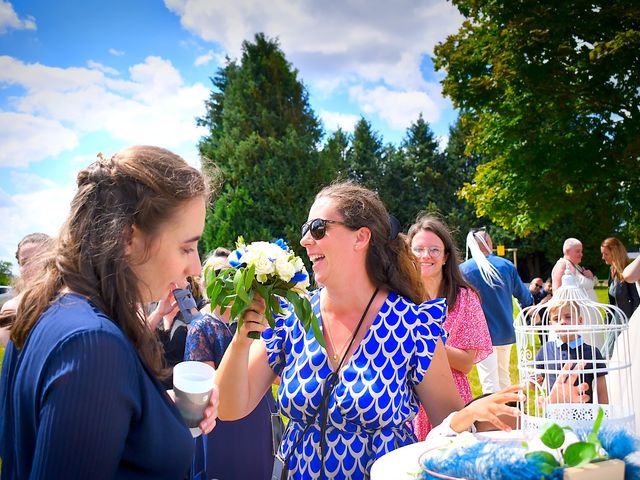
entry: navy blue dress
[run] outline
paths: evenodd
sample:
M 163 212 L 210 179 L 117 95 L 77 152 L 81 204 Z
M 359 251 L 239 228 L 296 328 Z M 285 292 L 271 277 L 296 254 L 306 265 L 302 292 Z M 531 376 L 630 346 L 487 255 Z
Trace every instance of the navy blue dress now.
M 270 480 L 273 466 L 273 444 L 271 436 L 271 412 L 276 411 L 275 402 L 269 390 L 250 415 L 236 421 L 227 421 L 217 420 L 216 426 L 207 438 L 206 478 L 221 480 L 249 479 L 254 480 Z M 237 324 L 228 324 L 210 315 L 193 321 L 189 326 L 185 351 L 185 360 L 204 361 L 212 361 L 217 369 L 236 330 Z M 196 470 L 200 472 L 202 464 L 202 439 L 198 436 Z
M 67 293 L 52 304 L 34 326 L 23 348 L 19 351 L 11 342 L 5 352 L 0 383 L 0 455 L 2 459 L 2 479 L 152 479 L 181 480 L 188 474 L 193 452 L 193 440 L 174 405 L 153 375 L 146 370 L 133 345 L 116 324 L 83 297 Z

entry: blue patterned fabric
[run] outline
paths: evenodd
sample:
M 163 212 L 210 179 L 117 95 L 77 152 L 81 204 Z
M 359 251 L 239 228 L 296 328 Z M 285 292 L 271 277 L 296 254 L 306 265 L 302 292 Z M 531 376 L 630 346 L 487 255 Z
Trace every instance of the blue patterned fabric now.
M 419 402 L 412 388 L 420 383 L 431 361 L 437 342 L 441 335 L 446 306 L 444 298 L 418 306 L 391 292 L 362 341 L 339 373 L 339 382 L 329 397 L 329 416 L 326 437 L 325 478 L 368 479 L 372 463 L 387 452 L 417 441 L 408 424 L 418 412 Z M 266 343 L 269 364 L 280 377 L 279 400 L 282 413 L 291 419 L 279 453 L 285 458 L 301 436 L 306 424 L 311 421 L 322 397 L 323 384 L 332 371 L 325 349 L 316 341 L 312 332 L 307 332 L 289 308 L 287 315 L 277 318 L 275 328 L 266 330 L 262 335 Z M 320 477 L 320 427 L 317 419 L 308 429 L 289 461 L 290 479 L 315 479 Z M 312 294 L 311 302 L 318 319 L 322 322 L 319 306 L 320 290 Z

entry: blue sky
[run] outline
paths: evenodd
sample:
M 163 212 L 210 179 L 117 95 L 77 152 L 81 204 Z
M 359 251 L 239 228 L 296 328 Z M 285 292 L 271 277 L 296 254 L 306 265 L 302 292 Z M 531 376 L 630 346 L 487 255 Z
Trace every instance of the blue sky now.
M 367 0 L 295 0 L 181 0 L 43 1 L 0 0 L 0 215 L 6 226 L 0 230 L 0 260 L 12 260 L 18 240 L 34 230 L 55 235 L 67 214 L 77 171 L 92 162 L 98 152 L 109 154 L 131 144 L 156 144 L 173 150 L 194 165 L 199 165 L 196 144 L 205 131 L 195 125 L 195 118 L 204 114 L 204 103 L 210 92 L 210 79 L 227 57 L 239 58 L 242 42 L 260 32 L 279 39 L 282 49 L 309 90 L 311 105 L 329 133 L 339 126 L 350 132 L 361 115 L 368 119 L 386 142 L 399 143 L 408 127 L 421 112 L 443 144 L 456 115 L 449 100 L 442 97 L 439 81 L 443 72 L 434 72 L 430 57 L 434 45 L 456 31 L 463 20 L 455 8 L 444 0 Z

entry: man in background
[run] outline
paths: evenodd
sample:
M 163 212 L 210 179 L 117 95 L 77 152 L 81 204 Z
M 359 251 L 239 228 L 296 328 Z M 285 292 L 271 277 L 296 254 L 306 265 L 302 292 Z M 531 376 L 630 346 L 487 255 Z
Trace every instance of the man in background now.
M 482 308 L 486 318 L 493 345 L 493 353 L 476 365 L 483 393 L 494 393 L 511 385 L 510 376 L 510 359 L 512 347 L 515 342 L 515 331 L 513 321 L 513 296 L 517 299 L 521 307 L 532 305 L 534 301 L 533 296 L 521 280 L 513 263 L 492 253 L 493 247 L 492 239 L 484 229 L 472 229 L 467 236 L 467 255 L 470 251 L 472 257 L 461 264 L 460 268 L 466 279 L 480 294 Z

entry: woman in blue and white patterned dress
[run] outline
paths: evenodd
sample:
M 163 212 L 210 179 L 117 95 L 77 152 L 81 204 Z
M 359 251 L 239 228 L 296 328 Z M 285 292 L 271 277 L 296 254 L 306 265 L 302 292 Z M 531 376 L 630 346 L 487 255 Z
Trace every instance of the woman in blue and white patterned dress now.
M 465 430 L 476 420 L 489 420 L 499 427 L 508 428 L 496 417 L 496 413 L 514 414 L 514 410 L 490 398 L 481 400 L 460 411 L 462 404 L 453 381 L 441 338 L 446 302 L 442 300 L 416 305 L 422 295 L 420 276 L 406 242 L 398 233 L 397 221 L 391 219 L 377 194 L 348 181 L 326 187 L 317 196 L 302 230 L 301 245 L 306 248 L 317 282 L 324 287 L 312 294 L 312 305 L 320 321 L 327 347 L 323 348 L 292 312 L 278 319 L 273 330 L 266 327 L 263 300 L 256 300 L 244 315 L 245 323 L 228 348 L 217 375 L 220 392 L 220 418 L 238 418 L 252 410 L 277 375 L 281 376 L 279 399 L 282 412 L 291 420 L 279 452 L 289 470 L 289 479 L 334 478 L 367 479 L 373 462 L 385 453 L 416 441 L 409 424 L 418 411 L 420 401 L 436 425 L 446 419 L 451 429 L 458 432 Z M 247 336 L 248 331 L 262 331 L 263 341 L 252 342 Z M 517 400 L 518 396 L 510 391 L 501 401 Z

